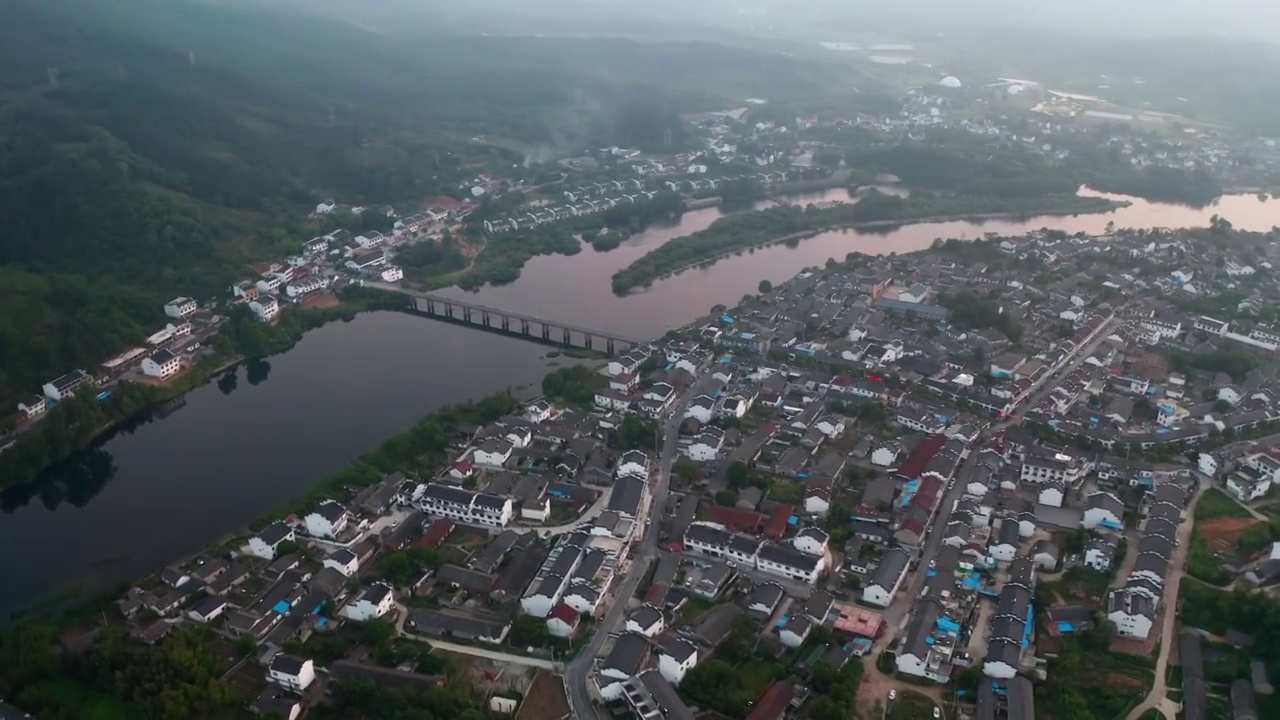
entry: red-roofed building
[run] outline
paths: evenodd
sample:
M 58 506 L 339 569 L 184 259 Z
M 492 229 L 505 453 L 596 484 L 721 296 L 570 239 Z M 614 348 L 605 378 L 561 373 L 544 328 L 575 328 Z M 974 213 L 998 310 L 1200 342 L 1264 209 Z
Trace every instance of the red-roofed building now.
M 918 478 L 927 465 L 946 443 L 947 439 L 945 435 L 938 434 L 926 437 L 915 447 L 907 459 L 897 470 L 897 474 L 910 478 Z
M 453 520 L 446 518 L 439 518 L 431 523 L 423 535 L 419 540 L 418 544 L 423 547 L 432 548 L 438 547 L 454 530 L 456 526 Z
M 934 476 L 930 476 L 921 480 L 917 489 L 910 501 L 910 505 L 931 510 L 935 508 L 942 494 L 943 484 L 941 480 Z
M 453 478 L 458 479 L 465 479 L 470 477 L 474 471 L 474 466 L 470 459 L 460 459 L 452 464 L 449 471 L 449 475 Z
M 775 680 L 757 701 L 748 715 L 746 720 L 781 720 L 795 695 L 794 688 L 788 683 Z
M 708 510 L 707 517 L 708 521 L 723 525 L 731 530 L 753 535 L 759 534 L 760 528 L 764 524 L 765 516 L 759 512 L 732 507 L 715 505 Z
M 789 525 L 789 521 L 794 512 L 792 507 L 788 505 L 781 505 L 770 514 L 763 530 L 763 535 L 771 539 L 781 539 L 786 533 Z
M 562 601 L 552 609 L 546 621 L 548 630 L 552 636 L 565 638 L 571 637 L 577 630 L 581 621 L 581 614 Z

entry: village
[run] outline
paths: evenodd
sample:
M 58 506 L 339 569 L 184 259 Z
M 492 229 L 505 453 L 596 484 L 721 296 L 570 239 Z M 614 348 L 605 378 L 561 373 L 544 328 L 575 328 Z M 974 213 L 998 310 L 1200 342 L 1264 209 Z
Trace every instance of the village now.
M 1217 226 L 1205 231 L 1115 232 L 1102 238 L 1055 233 L 943 243 L 916 255 L 835 261 L 592 368 L 565 368 L 555 391 L 485 425 L 459 428 L 449 442 L 452 459 L 429 478 L 396 473 L 268 525 L 233 545 L 170 568 L 132 589 L 119 605 L 138 638 L 154 644 L 181 625 L 206 625 L 254 650 L 264 689 L 256 707 L 295 718 L 343 677 L 424 686 L 441 681 L 412 659 L 389 664 L 371 656 L 361 626 L 387 627 L 394 640 L 477 663 L 493 692 L 491 709 L 529 718 L 623 714 L 684 719 L 708 710 L 752 720 L 779 720 L 805 704 L 878 706 L 891 718 L 918 705 L 949 717 L 1032 717 L 1033 684 L 1056 679 L 1043 654 L 1108 627 L 1111 655 L 1159 659 L 1158 681 L 1140 664 L 1112 668 L 1133 683 L 1108 688 L 1096 702 L 1164 704 L 1162 674 L 1178 644 L 1177 594 L 1182 575 L 1264 589 L 1280 580 L 1280 547 L 1267 498 L 1280 470 L 1279 331 L 1263 321 L 1274 317 L 1273 238 Z M 1270 691 L 1263 665 L 1247 690 L 1231 687 L 1231 703 Z M 832 696 L 837 684 L 812 675 L 851 672 L 857 694 Z M 1202 685 L 1181 696 L 1186 718 L 1211 702 Z M 725 671 L 742 679 L 732 692 L 723 687 Z

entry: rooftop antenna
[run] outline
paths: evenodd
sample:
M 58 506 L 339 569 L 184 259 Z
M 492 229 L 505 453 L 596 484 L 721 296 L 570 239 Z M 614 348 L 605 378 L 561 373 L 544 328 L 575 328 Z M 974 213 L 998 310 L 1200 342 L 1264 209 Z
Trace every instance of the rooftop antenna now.
M 57 90 L 58 86 L 58 67 L 49 66 L 46 70 L 51 89 Z

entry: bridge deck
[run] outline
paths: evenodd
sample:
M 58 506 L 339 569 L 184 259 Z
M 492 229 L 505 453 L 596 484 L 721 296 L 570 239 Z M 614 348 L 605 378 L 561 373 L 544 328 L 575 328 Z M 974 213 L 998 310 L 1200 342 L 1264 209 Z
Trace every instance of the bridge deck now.
M 411 298 L 427 301 L 441 306 L 446 305 L 475 312 L 486 313 L 492 316 L 522 322 L 532 323 L 563 331 L 575 332 L 582 335 L 632 345 L 641 345 L 644 341 L 594 329 L 528 314 L 510 311 L 405 288 L 387 284 L 366 282 L 366 285 L 405 295 Z M 445 316 L 442 311 L 434 314 Z M 472 323 L 478 325 L 482 323 Z

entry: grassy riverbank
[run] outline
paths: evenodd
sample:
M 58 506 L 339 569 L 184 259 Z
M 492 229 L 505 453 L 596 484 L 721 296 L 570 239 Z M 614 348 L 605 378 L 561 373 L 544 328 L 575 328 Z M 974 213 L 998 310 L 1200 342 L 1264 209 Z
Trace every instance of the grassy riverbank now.
M 908 198 L 872 193 L 856 203 L 821 208 L 782 206 L 751 213 L 725 216 L 717 220 L 707 229 L 675 239 L 648 253 L 612 276 L 614 293 L 622 294 L 689 267 L 707 264 L 742 250 L 791 241 L 799 241 L 829 230 L 886 227 L 920 223 L 1104 212 L 1119 206 L 1110 200 L 1073 196 L 1050 196 L 1034 198 L 994 198 L 914 193 Z
M 350 319 L 364 310 L 397 309 L 404 304 L 400 296 L 366 288 L 353 287 L 344 292 L 341 305 L 323 309 L 300 308 L 286 310 L 271 324 L 258 323 L 242 308 L 232 313 L 209 343 L 214 351 L 182 375 L 162 387 L 121 382 L 110 388 L 111 396 L 101 402 L 89 391 L 58 404 L 31 430 L 23 434 L 0 455 L 0 489 L 34 483 L 45 469 L 89 447 L 100 437 L 125 421 L 157 405 L 181 396 L 205 384 L 228 369 L 244 361 L 263 358 L 289 350 L 309 331 L 332 321 Z

